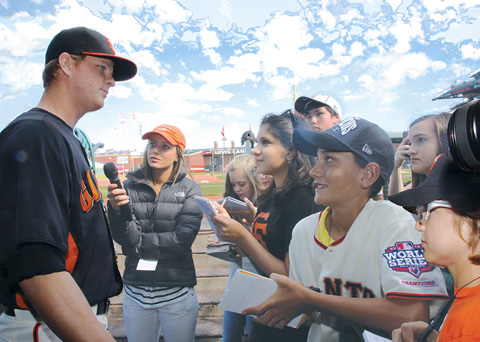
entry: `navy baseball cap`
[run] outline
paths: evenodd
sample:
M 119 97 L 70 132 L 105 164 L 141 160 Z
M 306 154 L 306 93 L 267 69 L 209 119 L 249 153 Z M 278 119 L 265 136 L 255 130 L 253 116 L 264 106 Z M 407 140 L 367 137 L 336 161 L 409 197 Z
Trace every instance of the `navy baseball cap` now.
M 77 27 L 63 30 L 54 37 L 48 46 L 45 57 L 45 64 L 58 57 L 64 52 L 75 55 L 87 55 L 110 59 L 114 62 L 113 78 L 117 81 L 124 81 L 133 78 L 137 72 L 137 67 L 135 63 L 125 58 L 115 55 L 115 51 L 109 39 L 98 32 L 84 27 Z
M 295 129 L 293 136 L 293 142 L 296 148 L 301 152 L 309 155 L 316 156 L 318 147 L 319 148 L 335 152 L 351 152 L 358 156 L 367 162 L 376 162 L 380 167 L 380 176 L 384 183 L 388 180 L 393 170 L 394 164 L 394 148 L 390 138 L 386 132 L 377 125 L 366 120 L 356 117 L 348 117 L 323 132 L 301 129 Z
M 417 206 L 427 204 L 433 201 L 442 199 L 448 201 L 454 209 L 473 211 L 480 209 L 480 181 L 479 174 L 469 171 L 462 170 L 455 165 L 447 152 L 437 157 L 425 181 L 415 188 L 407 190 L 391 196 L 389 196 L 389 200 L 398 205 L 402 206 L 409 211 L 414 212 Z

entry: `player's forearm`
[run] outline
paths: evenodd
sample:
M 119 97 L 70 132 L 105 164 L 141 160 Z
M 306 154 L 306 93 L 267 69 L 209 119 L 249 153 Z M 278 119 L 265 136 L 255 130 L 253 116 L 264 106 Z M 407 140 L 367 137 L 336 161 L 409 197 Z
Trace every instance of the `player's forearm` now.
M 339 318 L 344 320 L 351 321 L 367 328 L 378 329 L 389 333 L 394 329 L 400 327 L 402 323 L 414 321 L 427 321 L 429 313 L 428 301 L 404 300 L 398 299 L 372 298 L 353 298 L 330 295 L 325 295 L 314 293 L 309 293 L 308 300 L 313 311 L 319 311 Z
M 276 273 L 288 276 L 288 272 L 284 261 L 277 258 L 273 255 L 266 249 L 250 234 L 245 234 L 244 238 L 238 243 L 242 251 L 260 267 L 264 273 L 268 276 L 272 273 Z
M 68 272 L 59 272 L 46 275 L 38 276 L 24 280 L 19 285 L 32 304 L 37 312 L 49 327 L 58 337 L 64 341 L 106 341 L 110 342 L 114 341 L 110 334 L 104 329 L 93 313 L 85 297 L 71 276 Z

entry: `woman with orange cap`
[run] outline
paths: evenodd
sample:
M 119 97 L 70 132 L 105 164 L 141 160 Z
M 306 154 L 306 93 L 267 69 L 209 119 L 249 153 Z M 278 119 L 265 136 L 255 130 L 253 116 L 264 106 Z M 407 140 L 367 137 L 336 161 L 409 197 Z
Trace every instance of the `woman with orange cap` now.
M 200 186 L 185 175 L 183 152 L 186 146 L 184 135 L 177 127 L 169 125 L 160 125 L 143 135 L 143 139 L 148 141 L 144 156 L 144 163 L 143 167 L 128 174 L 122 190 L 112 183 L 108 188 L 108 216 L 111 226 L 113 238 L 122 246 L 122 252 L 126 256 L 123 280 L 125 285 L 123 308 L 127 337 L 129 341 L 158 341 L 162 331 L 165 341 L 184 341 L 193 342 L 195 338 L 195 330 L 198 313 L 198 302 L 194 288 L 196 279 L 191 247 L 200 228 L 202 213 L 194 199 L 194 195 L 203 196 Z M 121 216 L 120 205 L 129 204 L 132 210 L 132 220 L 128 221 Z

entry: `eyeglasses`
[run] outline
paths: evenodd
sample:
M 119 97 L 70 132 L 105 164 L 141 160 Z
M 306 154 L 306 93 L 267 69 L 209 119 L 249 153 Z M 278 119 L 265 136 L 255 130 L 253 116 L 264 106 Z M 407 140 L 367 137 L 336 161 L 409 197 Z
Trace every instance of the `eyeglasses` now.
M 453 207 L 452 206 L 449 202 L 441 200 L 437 200 L 430 203 L 417 206 L 416 211 L 418 219 L 418 221 L 421 225 L 425 225 L 432 211 L 438 208 L 447 208 L 451 209 Z

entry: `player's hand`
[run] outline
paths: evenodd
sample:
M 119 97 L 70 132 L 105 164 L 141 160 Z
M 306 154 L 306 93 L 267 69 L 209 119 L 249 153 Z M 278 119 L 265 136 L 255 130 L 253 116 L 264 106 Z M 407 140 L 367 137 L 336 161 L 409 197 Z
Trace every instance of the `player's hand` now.
M 274 294 L 261 304 L 255 307 L 245 309 L 241 314 L 258 316 L 254 318 L 255 322 L 280 329 L 284 328 L 293 318 L 305 312 L 311 312 L 307 305 L 307 295 L 310 290 L 305 288 L 300 282 L 297 282 L 285 276 L 274 273 L 272 273 L 270 277 L 277 283 L 278 287 Z
M 250 234 L 248 230 L 239 222 L 231 218 L 227 211 L 221 206 L 217 203 L 213 202 L 214 206 L 218 211 L 220 215 L 212 215 L 211 217 L 217 229 L 217 232 L 220 238 L 225 241 L 230 242 L 241 244 L 245 238 L 245 234 Z
M 116 211 L 120 210 L 119 206 L 129 203 L 129 198 L 126 194 L 125 190 L 123 188 L 121 189 L 117 189 L 117 184 L 109 184 L 107 188 L 108 190 L 107 196 L 110 204 L 112 208 Z
M 392 332 L 392 342 L 411 342 L 418 341 L 421 336 L 425 330 L 428 326 L 427 322 L 419 321 L 413 322 L 403 323 L 400 328 L 396 329 Z M 436 341 L 438 333 L 434 329 L 428 338 L 428 342 L 432 342 Z
M 395 154 L 394 168 L 396 169 L 400 168 L 404 161 L 409 160 L 410 160 L 409 149 L 410 151 L 410 145 L 409 141 L 407 137 L 405 137 L 397 148 Z

